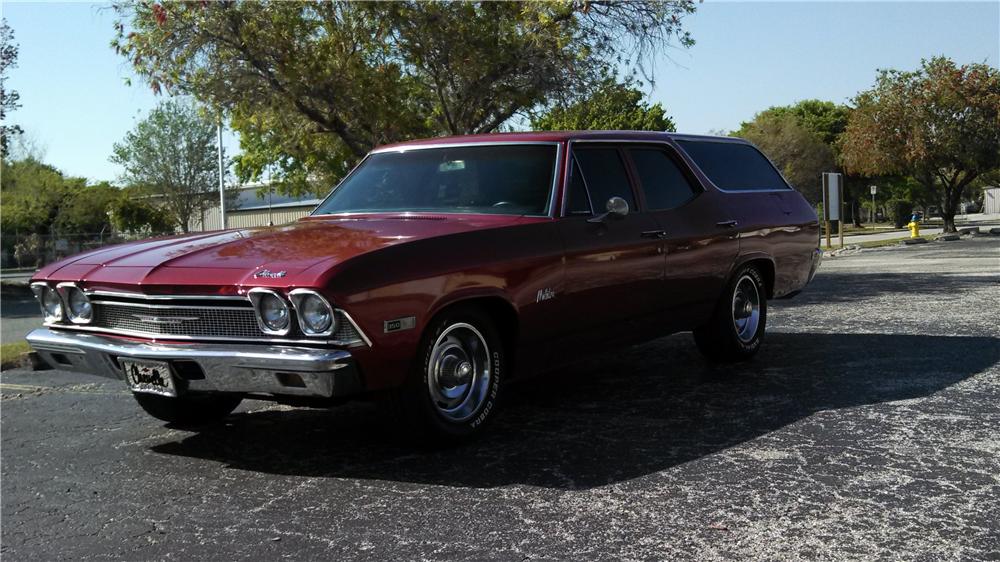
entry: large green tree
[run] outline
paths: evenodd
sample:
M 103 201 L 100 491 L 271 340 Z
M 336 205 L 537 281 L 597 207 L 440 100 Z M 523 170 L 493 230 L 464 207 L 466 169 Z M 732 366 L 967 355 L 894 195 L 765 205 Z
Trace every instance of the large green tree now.
M 675 131 L 675 125 L 659 102 L 651 105 L 645 100 L 645 96 L 635 83 L 628 81 L 620 84 L 615 78 L 607 77 L 579 100 L 569 103 L 559 103 L 539 115 L 532 118 L 531 125 L 534 130 L 626 130 Z
M 513 117 L 575 95 L 613 66 L 647 70 L 651 58 L 669 46 L 694 43 L 682 27 L 682 17 L 694 11 L 694 0 L 616 2 L 597 0 L 555 0 L 532 2 L 412 2 L 249 2 L 123 3 L 116 8 L 120 16 L 114 46 L 152 87 L 183 91 L 230 116 L 232 125 L 240 134 L 243 153 L 236 164 L 242 179 L 256 178 L 265 167 L 272 166 L 289 189 L 321 190 L 375 145 L 423 136 L 493 132 Z
M 8 124 L 9 113 L 20 107 L 19 100 L 20 96 L 18 92 L 7 87 L 8 69 L 16 67 L 18 52 L 18 47 L 14 40 L 13 31 L 5 19 L 1 19 L 0 24 L 0 157 L 7 158 L 12 135 L 20 134 L 23 130 L 17 125 Z
M 977 178 L 1000 167 L 1000 71 L 985 64 L 958 65 L 944 56 L 922 61 L 921 67 L 914 71 L 884 70 L 879 73 L 874 87 L 858 94 L 845 132 L 840 139 L 842 162 L 849 171 L 864 174 L 897 174 L 911 176 L 928 190 L 936 194 L 940 203 L 946 231 L 955 232 L 954 218 L 966 188 Z
M 187 233 L 191 220 L 219 201 L 218 187 L 219 183 L 215 123 L 201 114 L 192 103 L 176 99 L 163 101 L 155 108 L 128 133 L 122 141 L 114 145 L 111 161 L 124 167 L 123 182 L 146 190 L 157 205 L 167 210 L 175 227 Z
M 51 234 L 54 224 L 69 190 L 66 179 L 60 171 L 33 158 L 28 158 L 23 160 L 3 162 L 3 171 L 0 175 L 0 189 L 2 193 L 2 228 L 5 235 Z

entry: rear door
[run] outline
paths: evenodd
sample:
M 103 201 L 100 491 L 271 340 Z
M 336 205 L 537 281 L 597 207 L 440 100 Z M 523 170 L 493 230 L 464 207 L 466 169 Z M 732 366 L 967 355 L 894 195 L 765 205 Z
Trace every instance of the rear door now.
M 665 242 L 665 272 L 661 290 L 666 299 L 665 306 L 670 312 L 665 317 L 670 329 L 690 329 L 707 320 L 722 292 L 729 270 L 739 252 L 738 225 L 730 225 L 726 199 L 717 191 L 704 188 L 673 148 L 665 143 L 631 145 L 626 151 L 641 189 L 643 203 L 657 223 Z
M 556 222 L 565 247 L 565 291 L 558 298 L 570 332 L 589 335 L 595 338 L 606 337 L 609 332 L 625 332 L 645 318 L 658 313 L 662 305 L 663 243 L 655 234 L 659 229 L 656 220 L 640 208 L 622 148 L 612 144 L 573 143 L 563 218 Z M 609 217 L 599 223 L 591 220 L 605 212 L 607 200 L 615 195 L 628 201 L 630 211 L 626 217 Z

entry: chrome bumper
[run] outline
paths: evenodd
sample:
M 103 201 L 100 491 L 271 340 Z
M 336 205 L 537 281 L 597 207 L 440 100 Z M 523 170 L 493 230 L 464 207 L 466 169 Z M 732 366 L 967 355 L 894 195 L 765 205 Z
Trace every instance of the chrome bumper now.
M 28 334 L 26 339 L 43 360 L 54 368 L 87 373 L 111 378 L 124 379 L 117 361 L 120 357 L 166 361 L 170 363 L 182 391 L 217 392 L 316 397 L 342 396 L 361 392 L 360 379 L 351 354 L 345 350 L 322 349 L 281 345 L 209 344 L 204 343 L 172 344 L 133 341 L 104 336 L 39 328 Z M 201 369 L 191 369 L 191 362 Z

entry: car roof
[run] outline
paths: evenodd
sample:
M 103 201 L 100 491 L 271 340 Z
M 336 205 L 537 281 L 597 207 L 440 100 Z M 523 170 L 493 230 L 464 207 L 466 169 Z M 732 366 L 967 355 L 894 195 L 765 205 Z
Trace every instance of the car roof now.
M 745 140 L 735 137 L 687 134 L 670 132 L 650 131 L 609 130 L 605 131 L 554 131 L 497 133 L 451 136 L 422 139 L 380 146 L 373 151 L 377 152 L 431 145 L 500 142 L 564 142 L 574 140 L 647 140 L 651 141 L 668 139 L 683 140 L 706 140 L 728 142 L 746 142 Z

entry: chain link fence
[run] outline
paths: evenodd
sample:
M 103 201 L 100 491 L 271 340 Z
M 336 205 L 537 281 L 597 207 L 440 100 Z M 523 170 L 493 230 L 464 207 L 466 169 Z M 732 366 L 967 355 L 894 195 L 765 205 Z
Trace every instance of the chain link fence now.
M 131 236 L 114 233 L 85 233 L 72 235 L 56 234 L 47 235 L 33 234 L 14 234 L 4 235 L 0 241 L 0 268 L 38 268 L 66 257 L 82 252 L 141 238 L 141 236 Z

